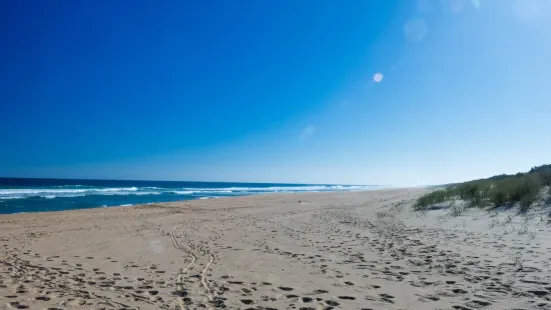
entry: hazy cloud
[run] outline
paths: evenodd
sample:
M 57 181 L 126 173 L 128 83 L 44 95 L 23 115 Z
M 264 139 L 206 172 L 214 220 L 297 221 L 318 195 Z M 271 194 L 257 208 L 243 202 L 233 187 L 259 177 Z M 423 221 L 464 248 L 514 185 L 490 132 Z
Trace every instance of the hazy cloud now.
M 404 35 L 406 40 L 416 42 L 421 41 L 426 35 L 428 31 L 428 27 L 426 22 L 424 18 L 414 17 L 407 21 L 403 29 Z
M 309 137 L 313 136 L 316 130 L 316 127 L 312 125 L 308 125 L 303 129 L 299 135 L 300 140 L 301 139 L 305 139 Z
M 442 9 L 446 12 L 454 13 L 458 13 L 460 12 L 468 5 L 469 1 L 467 0 L 439 0 Z M 474 2 L 470 2 L 474 5 L 475 5 Z
M 535 25 L 541 24 L 543 22 L 551 15 L 551 3 L 546 0 L 518 0 L 513 3 L 513 10 L 514 18 L 519 22 L 530 25 L 530 24 Z
M 433 10 L 434 5 L 434 1 L 432 0 L 416 0 L 416 2 L 417 10 L 420 12 L 429 12 Z

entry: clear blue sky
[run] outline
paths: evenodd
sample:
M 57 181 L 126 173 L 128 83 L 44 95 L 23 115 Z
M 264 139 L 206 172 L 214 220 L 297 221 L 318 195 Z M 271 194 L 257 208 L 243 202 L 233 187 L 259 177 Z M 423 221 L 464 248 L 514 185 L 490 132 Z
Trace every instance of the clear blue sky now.
M 231 1 L 24 1 L 8 0 L 0 2 L 0 176 L 232 181 L 380 184 L 407 185 L 445 183 L 528 169 L 532 166 L 551 162 L 551 2 L 546 0 L 427 0 L 331 1 L 327 0 Z

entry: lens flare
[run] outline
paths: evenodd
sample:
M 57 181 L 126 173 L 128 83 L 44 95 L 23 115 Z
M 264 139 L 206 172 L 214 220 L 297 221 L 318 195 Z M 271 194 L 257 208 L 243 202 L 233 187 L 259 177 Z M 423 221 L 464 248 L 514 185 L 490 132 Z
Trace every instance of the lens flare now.
M 376 83 L 380 83 L 383 80 L 384 76 L 382 73 L 378 72 L 376 73 L 375 73 L 373 77 L 373 81 Z

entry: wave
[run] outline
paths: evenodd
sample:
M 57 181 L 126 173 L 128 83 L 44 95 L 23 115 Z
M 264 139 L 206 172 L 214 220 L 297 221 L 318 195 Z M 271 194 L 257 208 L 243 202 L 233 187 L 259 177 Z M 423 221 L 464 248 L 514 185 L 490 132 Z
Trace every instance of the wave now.
M 126 195 L 136 193 L 140 190 L 136 187 L 126 187 L 122 188 L 93 188 L 83 189 L 61 188 L 34 188 L 12 189 L 0 189 L 0 199 L 18 199 L 36 197 L 51 199 L 61 197 L 75 197 L 91 195 Z M 143 192 L 139 193 L 143 195 Z
M 190 195 L 195 198 L 229 196 L 243 195 L 263 193 L 280 193 L 303 192 L 355 191 L 382 188 L 378 186 L 340 185 L 307 185 L 285 186 L 249 187 L 194 188 L 190 187 L 179 188 L 141 187 L 86 187 L 82 185 L 68 185 L 45 188 L 8 188 L 0 189 L 0 200 L 35 198 L 43 198 L 47 199 L 77 197 L 86 196 L 118 196 L 137 195 L 141 196 L 146 195 Z
M 260 187 L 240 187 L 218 188 L 182 188 L 183 192 L 187 191 L 191 191 L 195 193 L 213 192 L 216 193 L 238 193 L 249 192 L 253 193 L 258 192 L 266 193 L 271 192 L 298 192 L 331 191 L 355 191 L 373 189 L 377 186 L 368 186 L 346 185 L 315 185 L 313 186 L 282 186 Z
M 171 191 L 173 192 L 170 192 L 178 195 L 187 195 L 196 193 L 196 191 L 193 191 L 189 190 L 187 191 Z
M 124 191 L 136 191 L 139 189 L 135 187 L 129 187 L 125 188 L 102 188 L 80 189 L 53 189 L 45 188 L 23 189 L 0 189 L 0 195 L 7 194 L 28 194 L 51 193 L 81 193 L 91 191 L 105 192 Z

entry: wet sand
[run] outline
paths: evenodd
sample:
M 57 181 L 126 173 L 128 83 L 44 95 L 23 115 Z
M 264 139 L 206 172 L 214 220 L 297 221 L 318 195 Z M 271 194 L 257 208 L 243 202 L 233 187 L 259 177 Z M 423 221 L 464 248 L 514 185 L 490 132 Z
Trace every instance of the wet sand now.
M 551 232 L 545 218 L 534 216 L 528 220 L 506 212 L 497 214 L 475 211 L 453 216 L 445 209 L 422 214 L 411 211 L 411 204 L 425 189 L 397 189 L 346 193 L 274 194 L 137 206 L 30 214 L 0 215 L 0 309 L 197 309 L 201 308 L 262 309 L 551 309 Z

